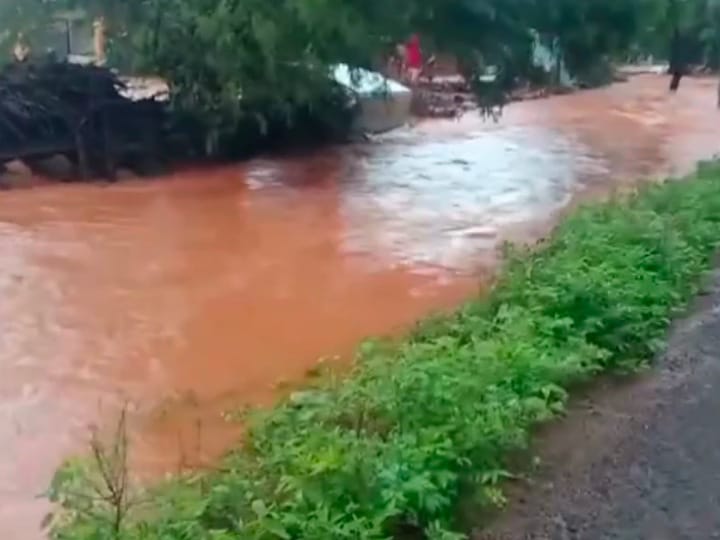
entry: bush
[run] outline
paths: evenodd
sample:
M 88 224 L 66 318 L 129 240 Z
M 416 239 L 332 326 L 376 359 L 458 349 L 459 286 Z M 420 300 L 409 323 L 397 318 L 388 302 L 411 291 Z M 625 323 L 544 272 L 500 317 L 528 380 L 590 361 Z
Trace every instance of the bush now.
M 452 315 L 425 322 L 399 343 L 370 342 L 362 346 L 352 373 L 348 377 L 331 378 L 253 419 L 243 447 L 225 458 L 220 472 L 178 478 L 152 490 L 152 505 L 140 506 L 128 517 L 118 539 L 231 539 L 389 539 L 411 530 L 429 539 L 457 539 L 455 511 L 466 486 L 477 488 L 485 505 L 501 505 L 504 501 L 500 485 L 507 476 L 507 452 L 525 447 L 532 426 L 557 416 L 563 410 L 570 388 L 600 373 L 633 370 L 646 364 L 661 347 L 670 320 L 697 290 L 700 276 L 708 269 L 720 235 L 720 168 L 708 165 L 687 181 L 653 185 L 630 197 L 579 209 L 557 229 L 551 240 L 535 251 L 510 252 L 507 267 L 489 296 L 469 302 Z M 72 514 L 64 527 L 55 527 L 55 539 L 97 539 L 110 537 L 111 512 L 101 504 L 80 508 L 59 480 L 54 487 Z M 78 479 L 69 474 L 58 476 L 70 480 L 76 495 Z

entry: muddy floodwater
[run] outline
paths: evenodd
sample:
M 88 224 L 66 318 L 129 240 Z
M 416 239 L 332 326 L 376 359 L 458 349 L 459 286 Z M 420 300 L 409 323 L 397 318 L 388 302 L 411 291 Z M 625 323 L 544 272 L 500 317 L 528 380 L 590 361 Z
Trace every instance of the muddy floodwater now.
M 0 539 L 27 540 L 41 537 L 39 526 L 48 504 L 37 498 L 64 457 L 85 447 L 89 425 L 110 426 L 124 403 L 130 408 L 137 471 L 153 473 L 206 462 L 221 453 L 238 433 L 222 419 L 222 413 L 246 403 L 269 404 L 282 388 L 302 380 L 319 359 L 347 356 L 365 336 L 401 332 L 424 314 L 453 307 L 477 291 L 496 263 L 496 246 L 505 239 L 533 241 L 548 232 L 557 216 L 575 201 L 605 195 L 645 177 L 687 171 L 695 161 L 720 151 L 720 123 L 714 80 L 686 80 L 676 96 L 667 95 L 667 79 L 648 75 L 604 89 L 510 106 L 500 124 L 485 124 L 472 114 L 459 121 L 429 121 L 364 144 L 280 159 L 261 159 L 234 166 L 188 170 L 151 181 L 131 181 L 114 185 L 45 185 L 31 189 L 0 192 Z

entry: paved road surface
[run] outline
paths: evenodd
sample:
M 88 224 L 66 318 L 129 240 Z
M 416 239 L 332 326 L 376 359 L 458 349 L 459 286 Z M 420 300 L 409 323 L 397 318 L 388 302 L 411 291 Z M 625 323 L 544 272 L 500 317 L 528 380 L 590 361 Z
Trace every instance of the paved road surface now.
M 609 386 L 584 399 L 561 425 L 550 428 L 541 438 L 538 449 L 543 465 L 530 486 L 517 487 L 509 510 L 489 533 L 477 534 L 475 540 L 546 540 L 705 540 L 720 538 L 720 274 L 719 270 L 711 279 L 706 293 L 700 297 L 686 318 L 678 323 L 671 334 L 668 350 L 654 371 L 621 388 Z

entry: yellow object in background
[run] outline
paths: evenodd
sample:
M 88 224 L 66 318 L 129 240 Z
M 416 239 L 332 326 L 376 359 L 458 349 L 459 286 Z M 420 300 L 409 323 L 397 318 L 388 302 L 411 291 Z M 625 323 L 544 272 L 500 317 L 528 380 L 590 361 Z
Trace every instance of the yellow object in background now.
M 25 62 L 29 57 L 31 53 L 31 49 L 26 40 L 23 33 L 18 33 L 16 42 L 13 48 L 13 55 L 14 59 L 18 62 Z

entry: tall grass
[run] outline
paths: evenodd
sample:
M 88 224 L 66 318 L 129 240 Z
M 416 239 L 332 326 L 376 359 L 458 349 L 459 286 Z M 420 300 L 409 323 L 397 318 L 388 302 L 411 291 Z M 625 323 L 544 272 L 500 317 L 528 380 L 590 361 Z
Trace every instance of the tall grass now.
M 461 539 L 455 520 L 457 505 L 469 485 L 487 506 L 504 504 L 501 483 L 508 475 L 505 462 L 509 452 L 527 446 L 530 427 L 560 415 L 573 386 L 600 373 L 634 370 L 648 362 L 661 347 L 671 318 L 692 298 L 720 240 L 720 166 L 708 165 L 686 181 L 654 185 L 633 196 L 579 209 L 559 227 L 549 241 L 535 250 L 510 253 L 505 271 L 490 294 L 468 303 L 449 316 L 427 322 L 400 343 L 368 343 L 361 347 L 352 374 L 303 390 L 254 420 L 242 448 L 226 457 L 219 471 L 175 479 L 151 490 L 151 503 L 138 506 L 127 518 L 118 538 L 133 540 L 326 539 L 381 540 L 411 533 L 435 540 Z M 88 477 L 66 472 L 59 475 L 54 492 L 71 511 L 54 531 L 56 539 L 111 539 L 112 510 L 80 496 Z

